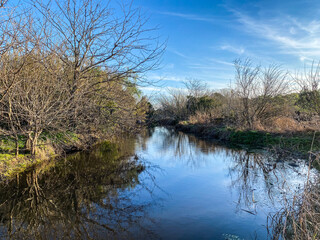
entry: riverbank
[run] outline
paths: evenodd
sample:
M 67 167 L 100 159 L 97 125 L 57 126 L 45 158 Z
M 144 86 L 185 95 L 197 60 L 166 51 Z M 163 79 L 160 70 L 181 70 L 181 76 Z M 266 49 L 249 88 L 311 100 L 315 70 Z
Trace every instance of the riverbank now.
M 231 149 L 191 135 L 163 128 L 154 128 L 134 138 L 125 138 L 121 144 L 98 145 L 90 151 L 79 152 L 64 159 L 40 163 L 37 167 L 15 178 L 11 181 L 1 183 L 0 202 L 3 219 L 1 228 L 8 238 L 18 239 L 22 238 L 35 239 L 39 236 L 46 240 L 55 235 L 58 239 L 74 234 L 79 239 L 87 234 L 94 239 L 99 239 L 102 235 L 110 238 L 131 239 L 167 239 L 184 236 L 218 239 L 232 238 L 237 239 L 249 239 L 254 233 L 257 239 L 266 239 L 268 234 L 266 226 L 269 213 L 275 214 L 280 207 L 280 199 L 275 205 L 273 200 L 288 196 L 282 189 L 290 185 L 297 186 L 305 176 L 297 173 L 305 173 L 304 168 L 293 168 L 286 164 L 278 164 L 273 171 L 273 161 L 266 155 Z M 286 186 L 282 184 L 282 176 L 288 176 Z M 167 216 L 175 216 L 170 222 Z M 187 213 L 184 209 L 191 209 Z
M 111 140 L 115 137 L 110 136 L 109 137 L 93 135 L 83 135 L 72 133 L 60 133 L 55 135 L 43 133 L 40 137 L 37 148 L 37 154 L 34 156 L 31 155 L 27 145 L 26 139 L 21 137 L 18 142 L 19 154 L 15 153 L 17 145 L 13 139 L 6 137 L 2 137 L 0 141 L 0 180 L 10 179 L 18 174 L 27 170 L 42 162 L 48 161 L 61 156 L 85 150 L 90 149 L 97 144 L 107 139 Z
M 320 152 L 320 133 L 308 132 L 273 133 L 253 130 L 241 130 L 234 128 L 213 124 L 193 124 L 186 122 L 181 122 L 172 126 L 177 130 L 186 133 L 192 134 L 200 138 L 211 139 L 217 141 L 222 144 L 238 148 L 251 149 L 267 149 L 272 151 L 282 158 L 285 157 L 291 157 L 307 159 L 313 142 L 312 152 Z M 25 171 L 42 162 L 50 160 L 59 156 L 89 149 L 101 142 L 107 139 L 112 141 L 114 137 L 110 136 L 106 137 L 88 135 L 86 136 L 71 133 L 67 134 L 58 134 L 54 136 L 43 134 L 39 144 L 37 156 L 32 156 L 26 149 L 24 138 L 19 140 L 19 146 L 21 154 L 17 155 L 14 154 L 16 145 L 12 139 L 4 139 L 0 140 L 0 179 L 9 179 L 13 177 L 17 174 Z
M 267 148 L 277 152 L 279 154 L 290 156 L 294 155 L 301 158 L 308 158 L 310 151 L 316 152 L 320 152 L 320 133 L 316 132 L 297 132 L 275 133 L 251 130 L 241 130 L 234 128 L 209 124 L 193 124 L 185 122 L 181 122 L 173 126 L 176 130 L 196 135 L 197 137 L 204 138 L 214 139 L 224 144 L 237 146 L 243 148 L 255 149 L 256 148 Z

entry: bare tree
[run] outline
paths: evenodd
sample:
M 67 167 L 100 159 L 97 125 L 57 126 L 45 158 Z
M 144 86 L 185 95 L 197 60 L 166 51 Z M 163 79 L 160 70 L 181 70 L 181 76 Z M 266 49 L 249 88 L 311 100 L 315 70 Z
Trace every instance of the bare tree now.
M 19 77 L 26 64 L 26 57 L 21 56 L 27 56 L 33 52 L 34 45 L 30 42 L 32 30 L 31 15 L 24 10 L 18 11 L 16 7 L 5 7 L 5 4 L 9 1 L 2 1 L 0 5 L 0 109 L 1 129 L 0 131 L 2 135 L 13 137 L 16 143 L 16 154 L 19 154 L 19 149 L 18 140 L 20 132 L 21 123 L 20 118 L 17 118 L 16 112 L 16 107 L 13 98 L 17 93 L 15 87 L 21 83 L 22 79 Z
M 6 4 L 8 1 L 9 0 L 0 0 L 0 8 L 3 8 Z
M 309 69 L 305 67 L 305 69 L 303 73 L 298 73 L 293 77 L 295 81 L 299 85 L 300 89 L 299 101 L 298 102 L 302 107 L 310 111 L 319 115 L 320 115 L 320 62 L 317 63 L 313 62 L 310 68 L 311 69 Z
M 246 127 L 253 128 L 253 124 L 258 120 L 264 120 L 271 116 L 268 113 L 268 109 L 274 102 L 275 97 L 279 96 L 288 90 L 287 73 L 282 70 L 279 65 L 271 65 L 263 70 L 260 66 L 252 66 L 252 62 L 248 59 L 244 60 L 237 60 L 234 62 L 236 71 L 235 81 L 236 81 L 235 93 L 239 99 L 241 108 L 240 113 L 241 119 L 246 126 Z
M 25 65 L 15 77 L 19 83 L 15 84 L 1 103 L 1 107 L 2 113 L 1 117 L 2 123 L 7 123 L 7 127 L 3 128 L 8 130 L 9 135 L 13 134 L 17 141 L 18 135 L 27 136 L 27 141 L 30 145 L 31 153 L 35 156 L 39 135 L 45 130 L 56 130 L 61 127 L 63 130 L 68 129 L 67 122 L 70 110 L 73 106 L 74 102 L 72 102 L 67 84 L 58 74 L 56 59 L 51 55 L 46 55 L 38 51 L 32 55 L 22 56 Z M 6 69 L 1 69 L 3 73 Z
M 183 82 L 185 86 L 188 90 L 188 95 L 193 97 L 198 98 L 205 95 L 209 94 L 208 88 L 207 84 L 198 79 L 190 78 Z
M 158 110 L 158 115 L 165 120 L 173 120 L 177 121 L 185 119 L 187 116 L 187 96 L 186 92 L 181 89 L 168 89 L 166 94 L 161 95 L 159 99 L 158 100 L 160 107 L 161 114 Z
M 7 59 L 10 54 L 14 54 L 22 51 L 21 46 L 26 43 L 26 39 L 28 38 L 29 34 L 29 28 L 27 27 L 30 19 L 28 15 L 24 11 L 18 12 L 15 7 L 4 7 L 8 1 L 2 0 L 0 3 L 0 61 L 2 64 L 6 64 Z M 18 74 L 24 64 L 21 60 L 20 63 L 15 65 L 15 67 L 10 69 L 11 74 L 12 76 L 10 81 L 6 81 L 6 84 L 2 84 L 0 90 L 0 101 L 6 96 L 11 88 L 17 83 L 13 75 Z
M 137 121 L 141 121 L 144 115 L 144 103 L 137 98 L 136 86 L 145 80 L 141 77 L 145 72 L 157 67 L 165 46 L 157 36 L 153 37 L 152 31 L 156 30 L 147 28 L 147 19 L 143 17 L 139 10 L 132 7 L 131 3 L 119 4 L 120 13 L 111 4 L 92 0 L 83 0 L 79 1 L 71 0 L 42 2 L 34 0 L 32 7 L 36 15 L 28 14 L 19 8 L 19 18 L 7 15 L 0 27 L 0 107 L 1 129 L 2 133 L 15 139 L 18 144 L 18 136 L 25 136 L 33 156 L 36 154 L 40 136 L 44 131 L 55 132 L 65 132 L 69 130 L 79 133 L 84 133 L 101 130 L 102 125 L 111 129 L 132 129 Z M 17 143 L 16 155 L 19 151 Z
M 57 49 L 56 54 L 72 72 L 70 83 L 72 92 L 75 93 L 79 87 L 81 79 L 92 77 L 92 70 L 98 68 L 104 70 L 106 75 L 104 80 L 99 82 L 91 82 L 88 89 L 107 81 L 116 81 L 123 77 L 130 78 L 135 78 L 148 71 L 157 67 L 159 63 L 159 58 L 163 52 L 165 47 L 164 43 L 160 42 L 157 36 L 152 37 L 153 33 L 156 29 L 146 27 L 147 19 L 143 17 L 139 9 L 133 8 L 132 3 L 122 3 L 119 8 L 122 13 L 116 12 L 110 1 L 106 3 L 98 1 L 90 0 L 73 1 L 75 0 L 51 1 L 46 3 L 36 0 L 34 0 L 34 5 L 42 15 L 43 19 L 38 23 L 42 25 L 45 23 L 48 30 L 43 34 L 49 34 L 53 36 L 52 38 L 45 38 L 46 42 L 46 46 L 50 49 Z
M 235 79 L 236 83 L 236 93 L 240 99 L 242 107 L 241 112 L 242 117 L 245 122 L 250 129 L 253 125 L 253 117 L 251 113 L 250 100 L 251 99 L 257 96 L 256 92 L 258 87 L 257 84 L 258 75 L 260 71 L 260 66 L 252 67 L 252 62 L 248 59 L 242 61 L 239 59 L 234 62 L 236 73 Z
M 33 5 L 39 12 L 42 17 L 38 23 L 38 29 L 43 28 L 43 45 L 47 47 L 48 51 L 55 52 L 56 56 L 63 62 L 63 68 L 68 71 L 67 80 L 72 97 L 77 98 L 96 92 L 105 87 L 104 83 L 111 82 L 117 82 L 121 84 L 144 83 L 143 74 L 149 70 L 157 68 L 159 64 L 159 60 L 165 48 L 165 43 L 159 41 L 159 37 L 154 35 L 155 28 L 147 28 L 147 18 L 143 17 L 139 9 L 134 8 L 131 2 L 124 2 L 120 4 L 118 8 L 110 2 L 105 3 L 101 1 L 89 0 L 79 0 L 81 1 L 69 0 L 58 1 L 56 0 L 44 2 L 38 0 L 34 0 Z M 75 107 L 73 115 L 73 126 L 77 126 L 81 109 Z M 96 72 L 97 68 L 101 70 L 98 75 Z

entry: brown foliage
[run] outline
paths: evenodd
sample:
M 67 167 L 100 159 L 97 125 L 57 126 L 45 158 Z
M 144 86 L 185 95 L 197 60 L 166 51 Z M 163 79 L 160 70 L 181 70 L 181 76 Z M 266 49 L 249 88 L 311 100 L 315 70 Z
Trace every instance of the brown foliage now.
M 110 4 L 92 0 L 73 1 L 69 0 L 45 2 L 34 0 L 31 12 L 35 12 L 34 16 L 17 8 L 17 15 L 11 15 L 5 11 L 5 18 L 0 20 L 0 121 L 1 133 L 13 138 L 18 142 L 19 136 L 25 136 L 32 154 L 36 155 L 39 136 L 44 132 L 56 133 L 70 131 L 82 134 L 96 133 L 105 129 L 109 132 L 134 130 L 137 122 L 143 123 L 147 109 L 146 100 L 140 98 L 137 89 L 138 84 L 144 82 L 142 74 L 157 67 L 165 44 L 159 41 L 158 37 L 153 37 L 153 29 L 147 27 L 147 22 L 138 9 L 134 9 L 132 4 L 120 4 L 119 12 Z M 16 153 L 20 151 L 17 143 Z M 6 11 L 6 7 L 0 10 Z
M 266 126 L 269 131 L 270 128 L 271 132 L 299 132 L 304 130 L 303 126 L 300 123 L 293 119 L 288 117 L 273 117 L 275 118 L 271 118 L 266 125 Z

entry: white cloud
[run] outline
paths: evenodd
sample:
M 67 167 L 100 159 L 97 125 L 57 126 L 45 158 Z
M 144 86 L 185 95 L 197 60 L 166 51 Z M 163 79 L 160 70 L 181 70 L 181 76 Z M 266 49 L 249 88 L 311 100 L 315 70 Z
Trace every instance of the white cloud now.
M 188 56 L 181 52 L 177 50 L 172 48 L 168 48 L 167 50 L 171 52 L 180 57 L 188 60 L 192 58 Z
M 210 65 L 212 66 L 208 65 L 192 64 L 191 63 L 188 67 L 192 69 L 203 70 L 218 70 L 216 71 L 225 70 L 229 70 L 229 68 L 224 68 L 218 67 L 215 65 Z
M 309 22 L 304 22 L 300 21 L 297 19 L 290 16 L 288 18 L 291 22 L 294 25 L 300 30 L 304 31 L 312 35 L 317 34 L 319 34 L 320 30 L 320 21 L 314 20 L 313 20 Z
M 215 90 L 224 89 L 228 88 L 230 83 L 230 79 L 224 79 L 227 81 L 224 83 L 213 81 L 207 82 L 209 88 Z
M 158 92 L 159 91 L 163 91 L 163 88 L 159 87 L 140 87 L 141 90 L 149 92 L 154 92 L 154 91 Z
M 300 61 L 302 61 L 302 62 L 306 60 L 306 57 L 302 56 L 300 57 Z
M 171 75 L 172 76 L 168 75 L 149 75 L 148 77 L 149 79 L 159 81 L 159 80 L 164 81 L 168 81 L 181 82 L 185 81 L 186 78 L 184 77 L 175 76 Z
M 238 47 L 232 46 L 228 44 L 227 44 L 220 46 L 221 51 L 222 50 L 225 50 L 236 54 L 239 55 L 241 55 L 245 53 L 245 49 L 242 47 Z
M 264 19 L 258 20 L 252 18 L 238 11 L 230 10 L 234 13 L 238 20 L 243 26 L 243 30 L 248 32 L 258 37 L 266 40 L 271 41 L 278 46 L 283 54 L 287 54 L 296 56 L 300 59 L 315 58 L 319 58 L 320 48 L 320 21 L 310 21 L 306 23 L 299 21 L 293 17 L 275 19 L 269 20 Z
M 220 21 L 221 21 L 221 19 L 217 19 L 212 17 L 204 17 L 193 14 L 188 14 L 176 12 L 159 12 L 159 14 L 170 16 L 178 17 L 181 18 L 189 20 L 198 21 L 206 22 L 211 23 L 216 23 Z
M 234 66 L 233 62 L 229 62 L 214 58 L 209 58 L 208 60 L 212 62 L 220 64 L 234 67 Z

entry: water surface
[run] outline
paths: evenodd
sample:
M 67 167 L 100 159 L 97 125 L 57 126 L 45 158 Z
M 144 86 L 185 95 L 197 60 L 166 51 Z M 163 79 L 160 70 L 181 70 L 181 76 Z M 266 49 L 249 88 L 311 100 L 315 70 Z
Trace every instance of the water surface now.
M 62 160 L 44 163 L 6 183 L 0 184 L 0 233 L 3 238 L 20 239 L 229 239 L 268 239 L 267 219 L 281 209 L 285 198 L 290 198 L 292 192 L 302 190 L 307 170 L 303 161 L 287 162 L 275 158 L 262 151 L 250 152 L 222 147 L 213 142 L 164 128 L 156 128 L 134 138 L 127 138 L 116 144 L 105 143 L 98 146 L 89 152 L 78 153 Z

